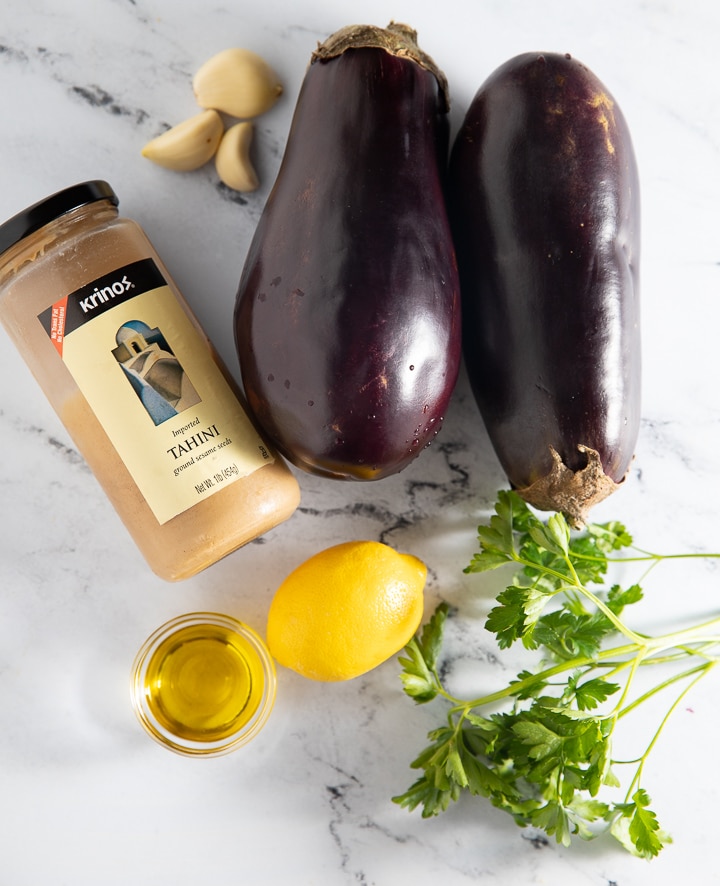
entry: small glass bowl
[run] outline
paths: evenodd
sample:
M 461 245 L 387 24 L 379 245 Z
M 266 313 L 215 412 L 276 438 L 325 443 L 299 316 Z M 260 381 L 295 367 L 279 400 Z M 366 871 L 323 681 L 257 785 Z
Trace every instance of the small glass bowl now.
M 217 756 L 232 751 L 254 738 L 266 723 L 274 703 L 276 692 L 276 673 L 273 660 L 261 638 L 248 626 L 230 616 L 209 612 L 196 612 L 177 617 L 164 624 L 149 637 L 138 652 L 132 668 L 131 696 L 135 713 L 147 733 L 158 743 L 177 753 L 189 756 Z

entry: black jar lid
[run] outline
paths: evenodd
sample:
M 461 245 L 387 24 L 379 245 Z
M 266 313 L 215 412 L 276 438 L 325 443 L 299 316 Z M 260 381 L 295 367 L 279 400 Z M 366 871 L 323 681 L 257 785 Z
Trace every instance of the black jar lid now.
M 66 213 L 85 205 L 102 200 L 108 200 L 115 205 L 120 201 L 110 185 L 102 180 L 91 180 L 64 189 L 38 202 L 18 213 L 0 226 L 0 253 L 4 252 L 21 240 Z

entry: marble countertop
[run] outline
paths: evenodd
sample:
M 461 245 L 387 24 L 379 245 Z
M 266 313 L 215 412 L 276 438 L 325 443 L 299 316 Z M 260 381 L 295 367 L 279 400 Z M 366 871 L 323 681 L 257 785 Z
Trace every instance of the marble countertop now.
M 5 886 L 222 882 L 257 884 L 418 884 L 566 884 L 570 886 L 645 886 L 683 882 L 720 883 L 714 861 L 720 791 L 718 677 L 710 677 L 677 709 L 644 774 L 654 807 L 675 842 L 650 864 L 604 842 L 560 847 L 482 802 L 462 800 L 441 817 L 425 821 L 389 802 L 415 779 L 408 765 L 444 714 L 438 706 L 415 707 L 401 692 L 395 659 L 347 684 L 317 684 L 282 670 L 275 710 L 261 737 L 232 755 L 204 761 L 181 758 L 150 742 L 137 724 L 129 700 L 129 669 L 139 645 L 162 622 L 184 612 L 210 608 L 238 616 L 262 632 L 272 591 L 295 564 L 331 543 L 357 538 L 378 538 L 423 558 L 429 566 L 428 611 L 442 598 L 456 606 L 447 644 L 448 667 L 477 682 L 513 676 L 513 657 L 497 651 L 482 624 L 492 593 L 481 577 L 461 572 L 475 550 L 475 530 L 505 482 L 462 374 L 439 440 L 404 472 L 379 483 L 347 484 L 301 475 L 302 505 L 290 521 L 190 580 L 168 585 L 150 572 L 4 331 L 0 331 L 0 499 L 0 885 Z M 643 196 L 644 411 L 636 459 L 624 488 L 595 511 L 596 519 L 621 519 L 641 544 L 659 551 L 720 549 L 720 397 L 718 393 L 717 330 L 720 320 L 720 120 L 719 7 L 699 0 L 591 0 L 587 3 L 450 0 L 439 7 L 424 0 L 205 2 L 175 0 L 6 0 L 0 13 L 0 218 L 76 181 L 105 177 L 120 195 L 122 213 L 141 222 L 233 373 L 237 371 L 229 319 L 246 250 L 278 167 L 301 79 L 315 43 L 346 23 L 408 21 L 450 79 L 455 129 L 477 87 L 498 64 L 527 49 L 572 52 L 604 80 L 623 108 L 635 139 Z M 235 44 L 265 55 L 286 84 L 282 100 L 258 123 L 256 156 L 263 187 L 255 194 L 232 198 L 217 187 L 212 167 L 185 176 L 163 170 L 140 157 L 140 147 L 164 126 L 196 112 L 189 79 L 206 57 Z M 717 567 L 678 566 L 648 578 L 651 617 L 671 622 L 716 611 L 720 592 Z

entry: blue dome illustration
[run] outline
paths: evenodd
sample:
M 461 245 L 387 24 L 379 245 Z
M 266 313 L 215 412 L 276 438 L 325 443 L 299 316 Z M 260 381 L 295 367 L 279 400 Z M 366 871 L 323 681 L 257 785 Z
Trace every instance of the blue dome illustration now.
M 137 320 L 131 320 L 119 328 L 116 334 L 116 343 L 119 345 L 128 339 L 138 334 L 142 335 L 146 340 L 150 340 L 157 331 L 152 329 L 144 322 Z

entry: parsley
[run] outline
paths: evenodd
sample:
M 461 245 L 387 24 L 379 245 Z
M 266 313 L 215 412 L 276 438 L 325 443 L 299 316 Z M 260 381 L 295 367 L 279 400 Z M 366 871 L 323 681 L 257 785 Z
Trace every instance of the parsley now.
M 485 624 L 503 649 L 517 642 L 540 655 L 537 671 L 523 671 L 503 689 L 470 701 L 453 697 L 443 685 L 438 666 L 448 605 L 442 602 L 422 631 L 407 644 L 400 660 L 404 692 L 418 704 L 442 697 L 448 706 L 446 724 L 428 734 L 429 744 L 410 765 L 422 774 L 408 790 L 392 800 L 410 810 L 420 807 L 425 818 L 442 812 L 465 792 L 487 798 L 493 805 L 509 813 L 519 825 L 540 828 L 566 846 L 574 836 L 589 840 L 608 833 L 633 854 L 652 859 L 671 839 L 660 826 L 642 781 L 645 764 L 669 717 L 688 691 L 720 661 L 720 617 L 667 635 L 650 636 L 630 628 L 622 618 L 625 608 L 643 599 L 641 585 L 608 585 L 608 567 L 615 562 L 639 562 L 656 566 L 660 561 L 682 557 L 716 557 L 720 554 L 659 555 L 636 549 L 626 528 L 618 522 L 587 526 L 581 533 L 572 533 L 563 515 L 554 514 L 543 522 L 514 492 L 501 491 L 489 524 L 478 527 L 479 548 L 464 572 L 480 573 L 512 565 L 512 583 L 499 594 Z M 620 724 L 644 702 L 661 693 L 671 694 L 669 707 L 641 753 L 631 762 L 614 759 L 611 742 Z M 637 689 L 638 673 L 652 666 L 663 668 L 664 678 L 649 689 Z M 617 773 L 626 773 L 624 784 Z

